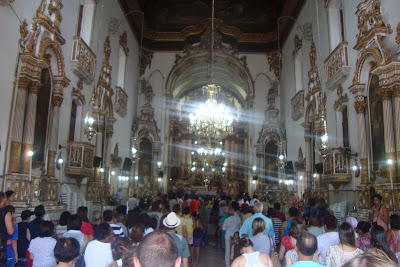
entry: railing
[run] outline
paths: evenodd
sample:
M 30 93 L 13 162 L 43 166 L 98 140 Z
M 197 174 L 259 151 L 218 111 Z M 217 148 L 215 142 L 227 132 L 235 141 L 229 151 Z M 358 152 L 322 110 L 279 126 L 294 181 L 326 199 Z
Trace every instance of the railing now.
M 67 147 L 68 158 L 66 167 L 65 168 L 65 173 L 72 176 L 76 178 L 79 186 L 83 178 L 91 176 L 93 173 L 93 162 L 95 150 L 95 146 L 89 143 L 85 142 L 68 142 Z
M 329 183 L 333 185 L 336 192 L 341 184 L 345 184 L 350 182 L 352 177 L 351 172 L 349 165 L 349 161 L 348 157 L 344 155 L 338 148 L 330 148 L 324 160 L 323 173 L 323 178 L 324 182 Z
M 325 69 L 326 84 L 329 89 L 334 89 L 337 85 L 341 83 L 348 77 L 350 70 L 349 62 L 348 57 L 348 42 L 341 42 L 330 54 L 324 61 Z
M 300 90 L 302 91 L 297 92 L 295 96 L 291 99 L 291 103 L 292 109 L 291 113 L 292 119 L 296 121 L 302 117 L 304 113 L 304 90 Z
M 73 40 L 72 50 L 71 65 L 72 72 L 80 78 L 87 84 L 91 84 L 94 80 L 96 63 L 96 56 L 94 52 L 90 48 L 81 37 L 75 36 Z

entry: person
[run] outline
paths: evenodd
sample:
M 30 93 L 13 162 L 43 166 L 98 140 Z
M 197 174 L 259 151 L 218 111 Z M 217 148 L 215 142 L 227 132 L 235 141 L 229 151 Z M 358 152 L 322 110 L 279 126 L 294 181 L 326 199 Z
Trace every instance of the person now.
M 338 267 L 344 265 L 348 261 L 360 254 L 364 253 L 363 251 L 356 247 L 356 242 L 354 229 L 350 223 L 345 222 L 340 225 L 338 234 L 339 236 L 340 244 L 331 246 L 327 248 L 326 263 L 326 267 Z
M 281 236 L 284 237 L 288 235 L 289 230 L 291 226 L 291 221 L 295 218 L 297 217 L 298 213 L 299 213 L 297 208 L 293 207 L 292 206 L 289 210 L 289 219 L 283 222 L 281 228 Z
M 129 211 L 134 209 L 134 208 L 138 207 L 139 203 L 139 201 L 137 199 L 137 195 L 135 194 L 133 194 L 131 198 L 128 199 L 127 204 L 128 214 L 129 212 Z
M 138 222 L 138 223 L 134 225 L 131 229 L 130 237 L 133 243 L 133 247 L 134 246 L 138 245 L 143 238 L 144 236 L 145 231 L 145 227 L 142 223 Z
M 255 213 L 254 215 L 249 218 L 245 220 L 239 232 L 242 238 L 244 233 L 250 237 L 252 237 L 253 236 L 252 231 L 252 223 L 255 218 L 262 218 L 265 222 L 265 227 L 264 234 L 273 237 L 271 238 L 275 238 L 275 235 L 271 219 L 263 215 L 262 214 L 263 209 L 263 205 L 261 202 L 257 202 L 256 204 L 255 202 L 253 209 Z
M 302 224 L 294 224 L 294 226 L 290 228 L 289 233 L 290 242 L 293 249 L 289 250 L 285 253 L 284 259 L 286 267 L 287 266 L 289 266 L 293 264 L 298 261 L 298 255 L 295 249 L 296 244 L 298 238 L 301 234 L 306 233 L 306 228 L 305 224 L 300 223 Z M 315 261 L 314 258 L 313 261 Z
M 88 236 L 89 240 L 93 240 L 93 236 L 94 232 L 92 224 L 89 222 L 88 215 L 88 208 L 84 206 L 82 206 L 77 209 L 77 215 L 80 217 L 81 221 L 82 222 L 80 231 L 85 235 Z
M 28 248 L 29 244 L 30 237 L 27 236 L 28 232 L 27 230 L 30 219 L 32 212 L 29 210 L 24 210 L 21 214 L 21 219 L 22 221 L 18 223 L 18 236 L 17 247 L 18 261 L 17 265 L 25 267 L 27 267 L 27 263 L 26 252 Z
M 269 208 L 267 211 L 267 218 L 268 216 L 271 220 L 272 221 L 275 235 L 275 245 L 277 249 L 277 251 L 279 251 L 280 245 L 280 234 L 281 230 L 282 222 L 279 218 L 275 217 L 275 211 L 273 208 Z
M 12 203 L 15 199 L 15 192 L 13 190 L 9 190 L 5 192 L 5 194 L 7 198 L 6 204 L 5 204 L 6 206 L 11 205 L 11 201 Z
M 390 258 L 390 259 L 396 263 L 398 262 L 397 258 L 395 254 L 390 248 L 387 242 L 387 237 L 385 229 L 382 226 L 378 225 L 373 225 L 370 231 L 371 249 L 368 250 L 368 252 L 373 254 L 374 255 L 385 255 Z
M 58 263 L 55 267 L 61 267 L 66 266 L 70 267 L 75 263 L 80 252 L 80 246 L 78 241 L 74 238 L 64 238 L 62 237 L 58 239 L 56 244 L 54 248 L 54 256 Z
M 198 264 L 199 263 L 200 253 L 200 248 L 202 240 L 201 241 L 202 237 L 203 226 L 201 221 L 198 215 L 194 212 L 192 212 L 192 216 L 194 228 L 193 235 L 193 243 L 191 253 L 192 257 L 194 262 Z
M 317 206 L 317 202 L 315 198 L 309 198 L 308 203 L 308 204 L 305 208 L 303 205 L 304 209 L 303 218 L 305 219 L 307 224 L 308 224 L 310 216 L 315 215 L 316 217 L 318 209 Z
M 113 260 L 111 248 L 111 243 L 114 238 L 113 230 L 110 225 L 106 222 L 102 222 L 96 228 L 94 232 L 94 240 L 88 243 L 84 255 L 84 259 L 86 267 L 107 267 Z
M 253 195 L 253 197 L 250 202 L 250 207 L 253 207 L 256 202 L 260 202 L 256 195 Z
M 39 236 L 40 225 L 44 222 L 44 219 L 43 219 L 46 213 L 43 205 L 37 205 L 34 210 L 34 214 L 36 218 L 32 221 L 29 224 L 28 228 L 31 239 L 34 239 Z
M 191 219 L 190 210 L 190 209 L 187 205 L 183 210 L 183 218 L 182 216 L 181 222 L 183 222 L 183 227 L 187 228 L 186 229 L 186 236 L 184 236 L 189 246 L 191 246 L 193 243 L 193 229 L 194 231 L 193 224 L 193 220 Z M 183 234 L 185 234 L 185 230 L 183 228 Z
M 343 267 L 370 267 L 368 266 L 375 267 L 377 266 L 382 267 L 397 267 L 398 265 L 385 255 L 374 255 L 366 253 L 357 256 L 352 259 L 342 266 Z
M 15 217 L 15 207 L 10 205 L 9 205 L 4 208 L 12 215 L 12 221 L 14 229 L 14 231 L 12 235 L 8 235 L 7 238 L 7 267 L 13 267 L 18 261 L 17 245 L 18 237 L 18 230 Z
M 234 260 L 231 266 L 232 267 L 240 267 L 251 266 L 256 267 L 269 266 L 273 266 L 273 263 L 271 259 L 267 253 L 260 252 L 253 249 L 253 244 L 249 237 L 244 237 L 239 240 L 239 246 L 240 250 L 243 254 Z
M 71 215 L 71 216 L 68 221 L 67 228 L 67 232 L 62 236 L 65 238 L 74 238 L 79 242 L 80 246 L 80 253 L 78 257 L 78 259 L 80 258 L 83 252 L 86 245 L 90 240 L 89 236 L 84 234 L 81 231 L 82 227 L 81 229 L 82 222 L 80 217 L 76 213 L 75 215 Z
M 235 232 L 235 233 L 231 241 L 231 249 L 230 255 L 231 264 L 237 257 L 241 256 L 241 254 L 239 246 L 240 237 L 239 236 L 239 232 Z
M 198 213 L 199 206 L 199 202 L 198 201 L 199 197 L 197 195 L 193 195 L 195 196 L 192 196 L 192 199 L 189 204 L 190 208 L 190 211 L 191 213 L 194 212 Z
M 71 213 L 68 211 L 63 211 L 60 216 L 59 223 L 56 227 L 56 237 L 60 239 L 67 230 L 67 225 L 69 217 L 70 219 Z
M 135 267 L 134 262 L 134 258 L 137 254 L 137 246 L 129 248 L 127 251 L 126 250 L 122 257 L 122 266 L 125 267 Z
M 337 224 L 337 220 L 335 216 L 331 215 L 327 215 L 324 219 L 324 229 L 326 233 L 322 234 L 317 237 L 317 241 L 319 252 L 318 250 L 319 262 L 323 265 L 325 265 L 325 261 L 327 249 L 329 246 L 338 245 L 340 242 L 339 236 L 337 232 L 336 231 Z
M 5 209 L 5 206 L 7 199 L 6 195 L 2 192 L 0 192 L 0 212 L 1 216 L 0 221 L 1 244 L 4 244 L 5 247 L 7 243 L 7 235 L 12 235 L 14 232 L 14 227 L 12 219 L 12 214 Z M 6 264 L 0 264 L 1 267 L 6 266 Z
M 100 210 L 94 210 L 92 213 L 92 220 L 91 224 L 93 229 L 93 232 L 97 226 L 101 223 L 102 219 L 102 215 Z
M 284 237 L 283 237 L 281 241 L 281 245 L 279 251 L 279 258 L 280 260 L 284 260 L 284 257 L 286 253 L 294 248 L 290 239 L 289 235 Z M 297 217 L 291 221 L 291 228 L 295 228 L 297 225 L 301 225 L 305 226 L 305 220 L 301 217 Z
M 125 214 L 117 213 L 115 216 L 115 223 L 121 227 L 123 231 L 123 235 L 124 237 L 128 237 L 129 235 L 127 227 L 125 225 L 127 220 L 127 216 Z
M 168 234 L 156 231 L 150 234 L 145 237 L 140 244 L 137 249 L 137 255 L 133 257 L 135 267 L 150 266 L 155 267 L 172 266 L 177 267 L 181 266 L 181 256 L 179 255 L 178 248 L 175 243 L 173 238 Z M 176 216 L 175 214 L 175 218 L 179 220 Z
M 314 235 L 316 238 L 323 233 L 323 231 L 319 224 L 319 222 L 316 215 L 311 215 L 309 218 L 309 224 L 308 231 L 309 233 Z
M 177 226 L 181 223 L 181 221 L 178 217 L 175 212 L 170 212 L 167 216 L 163 221 L 163 223 L 166 228 L 167 234 L 171 236 L 175 243 L 177 247 L 178 251 L 178 255 L 181 259 L 181 266 L 185 267 L 189 267 L 189 261 L 188 259 L 190 256 L 189 248 L 187 242 L 185 238 L 175 233 L 175 230 Z
M 286 218 L 284 214 L 285 213 L 280 212 L 280 203 L 274 203 L 274 215 L 275 217 L 280 219 L 282 222 L 282 224 L 285 220 L 286 222 Z
M 382 205 L 382 196 L 379 194 L 375 194 L 373 198 L 374 205 L 372 206 L 370 211 L 369 212 L 369 220 L 372 224 L 373 225 L 378 225 L 382 226 L 385 230 L 385 232 L 388 228 L 387 225 L 390 221 L 388 212 L 387 208 Z
M 316 237 L 311 234 L 307 233 L 302 233 L 297 239 L 295 249 L 297 253 L 298 257 L 298 261 L 292 265 L 290 266 L 295 267 L 322 267 L 323 265 L 316 263 L 312 260 L 315 254 L 318 252 L 318 248 L 317 241 Z
M 207 209 L 203 200 L 201 198 L 199 201 L 199 212 L 198 212 L 203 226 L 202 239 L 202 243 L 203 241 L 205 246 L 209 246 L 208 233 L 208 229 L 209 215 Z
M 52 267 L 57 264 L 54 257 L 54 249 L 57 241 L 52 237 L 54 230 L 54 226 L 53 222 L 49 221 L 44 221 L 40 226 L 39 230 L 38 237 L 31 240 L 30 244 L 28 249 L 30 257 L 33 261 L 33 267 Z
M 356 229 L 358 224 L 358 222 L 356 218 L 352 217 L 347 217 L 345 220 L 345 222 L 349 223 L 353 228 L 354 229 Z M 356 236 L 358 235 L 356 232 Z
M 156 201 L 154 202 L 153 202 L 151 207 L 151 211 L 147 213 L 150 217 L 151 218 L 156 218 L 157 222 L 156 228 L 154 228 L 154 230 L 158 228 L 159 228 L 160 220 L 163 214 L 159 211 L 161 211 L 160 204 L 160 202 Z
M 114 223 L 114 218 L 113 211 L 112 211 L 108 209 L 103 212 L 103 218 L 105 222 L 109 223 L 111 228 L 112 228 L 115 238 L 116 237 L 123 235 L 123 231 L 122 227 Z
M 371 248 L 370 241 L 370 236 L 369 231 L 371 227 L 371 222 L 361 221 L 359 223 L 358 221 L 357 227 L 356 229 L 358 233 L 357 244 L 357 248 L 358 248 L 364 251 L 364 252 Z
M 316 215 L 318 220 L 321 222 L 323 221 L 325 217 L 329 215 L 333 215 L 333 213 L 327 206 L 325 199 L 321 198 L 318 202 L 318 208 L 317 213 Z
M 230 266 L 231 260 L 230 254 L 231 250 L 231 240 L 235 232 L 238 232 L 241 226 L 241 218 L 235 213 L 233 208 L 228 206 L 225 210 L 229 217 L 224 221 L 222 226 L 222 230 L 224 234 L 225 250 L 225 265 L 228 267 Z
M 114 240 L 111 244 L 112 255 L 114 260 L 112 264 L 108 267 L 114 267 L 123 266 L 123 258 L 122 260 L 124 253 L 129 250 L 128 249 L 132 247 L 132 241 L 127 237 L 118 237 L 114 239 Z
M 390 223 L 391 229 L 387 230 L 386 232 L 387 236 L 387 240 L 389 245 L 391 249 L 394 253 L 398 253 L 400 250 L 400 216 L 398 215 L 394 214 L 390 216 Z
M 241 211 L 243 215 L 242 218 L 242 223 L 247 219 L 251 217 L 252 215 L 253 217 L 253 213 L 249 211 L 249 205 L 247 203 L 243 203 L 240 207 L 241 207 Z

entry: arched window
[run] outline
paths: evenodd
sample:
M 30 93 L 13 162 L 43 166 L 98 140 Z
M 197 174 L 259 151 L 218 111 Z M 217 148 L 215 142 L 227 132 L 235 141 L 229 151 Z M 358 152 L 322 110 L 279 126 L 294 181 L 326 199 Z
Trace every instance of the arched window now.
M 90 46 L 91 39 L 92 35 L 93 23 L 95 12 L 96 5 L 95 0 L 80 0 L 80 3 L 78 13 L 78 19 L 77 30 L 76 35 L 81 37 L 85 42 L 86 44 Z

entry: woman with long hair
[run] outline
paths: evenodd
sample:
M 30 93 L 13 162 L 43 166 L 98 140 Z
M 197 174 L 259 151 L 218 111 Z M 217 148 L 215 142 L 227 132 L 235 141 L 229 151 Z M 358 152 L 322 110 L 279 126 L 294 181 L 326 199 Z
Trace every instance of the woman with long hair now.
M 82 222 L 80 231 L 85 235 L 86 235 L 89 237 L 89 241 L 93 240 L 94 231 L 92 226 L 88 219 L 88 208 L 84 206 L 82 206 L 77 209 L 77 215 L 80 217 L 81 221 Z
M 375 225 L 371 228 L 370 232 L 371 248 L 369 252 L 374 255 L 380 255 L 385 254 L 392 260 L 397 263 L 397 259 L 395 254 L 394 253 L 390 248 L 387 241 L 387 237 L 385 229 L 381 226 L 379 225 Z
M 354 229 L 350 223 L 345 222 L 340 225 L 338 234 L 339 236 L 340 244 L 328 247 L 327 251 L 326 262 L 326 267 L 336 267 L 341 266 L 350 260 L 358 255 L 363 253 L 363 251 L 356 247 L 356 241 Z
M 244 238 L 239 239 L 239 246 L 240 250 L 243 254 L 239 257 L 234 260 L 231 266 L 232 267 L 240 267 L 251 266 L 258 267 L 269 266 L 273 266 L 273 263 L 271 259 L 267 253 L 260 252 L 256 251 L 255 252 L 253 248 L 253 244 L 251 241 L 248 237 Z
M 382 196 L 379 194 L 375 194 L 373 198 L 373 200 L 374 206 L 372 206 L 370 211 L 369 212 L 369 219 L 371 223 L 372 221 L 372 225 L 379 225 L 383 227 L 386 231 L 388 229 L 387 224 L 390 222 L 389 215 L 387 208 L 382 204 Z
M 390 247 L 393 252 L 396 253 L 400 251 L 400 216 L 395 214 L 394 214 L 390 216 L 390 223 L 391 229 L 387 230 L 386 232 L 387 236 L 387 240 Z

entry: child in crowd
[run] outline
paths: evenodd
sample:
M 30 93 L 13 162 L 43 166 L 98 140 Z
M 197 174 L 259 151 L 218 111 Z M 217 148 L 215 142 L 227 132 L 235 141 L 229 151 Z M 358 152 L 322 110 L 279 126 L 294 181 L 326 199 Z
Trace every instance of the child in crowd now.
M 27 231 L 30 220 L 32 213 L 30 210 L 25 210 L 21 213 L 21 217 L 22 221 L 17 225 L 18 229 L 17 253 L 18 257 L 18 261 L 17 265 L 20 266 L 27 267 L 27 263 L 26 252 L 29 245 L 30 240 L 30 236 L 27 235 L 28 231 Z

